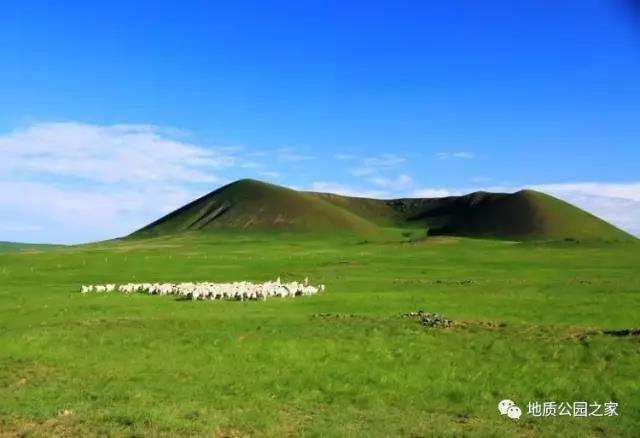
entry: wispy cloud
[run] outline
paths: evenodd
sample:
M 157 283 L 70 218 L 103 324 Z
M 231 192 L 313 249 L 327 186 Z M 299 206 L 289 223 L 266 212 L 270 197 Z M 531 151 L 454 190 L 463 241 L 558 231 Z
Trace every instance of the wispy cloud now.
M 277 150 L 277 157 L 280 161 L 291 162 L 305 161 L 317 159 L 315 156 L 307 155 L 303 155 L 298 153 L 291 148 L 282 148 Z
M 239 167 L 245 169 L 255 169 L 263 167 L 264 165 L 261 163 L 253 161 L 248 161 L 240 164 Z
M 420 198 L 435 198 L 451 196 L 459 195 L 463 193 L 461 191 L 444 188 L 422 188 L 414 190 L 410 193 L 409 197 Z
M 410 176 L 405 174 L 402 174 L 398 176 L 393 178 L 378 177 L 372 178 L 368 181 L 375 185 L 394 192 L 399 192 L 405 190 L 409 188 L 413 185 L 413 180 Z
M 368 167 L 357 167 L 359 168 L 355 168 L 348 170 L 351 175 L 360 177 L 369 176 L 373 175 L 377 173 L 377 169 L 372 168 Z
M 41 231 L 43 228 L 39 225 L 31 225 L 23 223 L 16 222 L 10 221 L 4 221 L 0 223 L 0 231 L 17 232 L 28 232 Z
M 259 172 L 259 174 L 260 176 L 265 178 L 276 179 L 280 178 L 280 172 L 266 171 L 264 172 Z
M 437 152 L 435 155 L 436 159 L 445 160 L 452 158 L 453 159 L 472 159 L 476 157 L 476 154 L 472 152 L 461 151 L 459 152 Z
M 137 188 L 128 188 L 117 187 L 106 190 L 96 187 L 79 186 L 73 187 L 40 182 L 12 182 L 0 181 L 0 225 L 0 240 L 17 240 L 35 242 L 77 243 L 110 238 L 125 235 L 207 192 L 173 186 L 149 185 Z M 15 218 L 20 218 L 21 230 L 12 226 L 15 222 Z M 11 238 L 19 232 L 20 239 Z
M 388 192 L 381 190 L 374 190 L 362 189 L 334 182 L 320 181 L 315 181 L 308 187 L 305 189 L 307 190 L 315 192 L 331 193 L 349 196 L 371 198 L 383 198 L 388 196 Z
M 149 125 L 94 125 L 70 122 L 66 123 L 40 123 L 0 135 L 0 240 L 54 241 L 66 243 L 107 238 L 125 234 L 194 198 L 227 181 L 224 171 L 238 165 L 239 161 L 229 148 L 202 147 L 188 141 L 188 134 L 182 131 Z
M 334 157 L 335 159 L 347 161 L 350 160 L 354 160 L 358 158 L 357 156 L 349 154 L 338 154 L 334 155 Z
M 0 155 L 4 158 L 0 164 L 0 175 L 11 175 L 17 178 L 38 175 L 62 176 L 102 183 L 119 183 L 176 181 L 180 182 L 219 183 L 221 179 L 215 172 L 234 165 L 236 158 L 225 151 L 214 148 L 204 148 L 174 137 L 173 132 L 149 125 L 118 125 L 104 126 L 75 123 L 41 123 L 0 136 Z
M 358 157 L 349 158 L 349 160 L 353 162 L 353 166 L 355 166 L 348 170 L 351 175 L 361 177 L 377 177 L 381 174 L 392 172 L 399 166 L 406 163 L 407 159 L 404 156 L 388 153 L 377 155 L 378 156 Z
M 397 166 L 406 162 L 407 161 L 405 157 L 395 154 L 390 153 L 387 153 L 376 156 L 362 158 L 362 162 L 364 166 L 374 168 L 388 168 Z

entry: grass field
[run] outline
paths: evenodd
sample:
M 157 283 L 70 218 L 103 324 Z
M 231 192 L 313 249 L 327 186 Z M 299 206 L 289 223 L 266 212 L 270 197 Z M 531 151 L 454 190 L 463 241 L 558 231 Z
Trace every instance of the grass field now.
M 0 429 L 5 436 L 77 435 L 350 436 L 637 436 L 640 426 L 640 342 L 637 336 L 616 337 L 598 333 L 599 329 L 640 327 L 640 244 L 515 243 L 507 241 L 438 237 L 412 242 L 390 241 L 368 242 L 350 238 L 253 234 L 192 234 L 143 240 L 129 240 L 48 250 L 0 253 Z M 185 301 L 171 297 L 114 294 L 80 295 L 79 284 L 129 281 L 268 280 L 280 275 L 284 279 L 310 278 L 313 283 L 326 283 L 327 291 L 316 296 L 255 302 Z M 619 417 L 535 418 L 526 415 L 528 401 L 611 401 L 619 402 Z M 420 309 L 442 313 L 459 324 L 450 329 L 427 329 L 400 314 Z M 495 406 L 502 398 L 514 399 L 526 412 L 517 423 L 499 415 Z

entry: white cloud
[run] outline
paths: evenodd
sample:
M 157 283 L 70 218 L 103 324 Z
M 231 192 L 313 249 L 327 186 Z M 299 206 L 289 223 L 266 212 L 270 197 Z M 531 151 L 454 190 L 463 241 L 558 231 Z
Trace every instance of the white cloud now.
M 237 148 L 207 148 L 188 142 L 186 132 L 149 125 L 93 125 L 69 122 L 65 123 L 40 123 L 0 135 L 0 240 L 41 241 L 65 243 L 111 238 L 126 234 L 226 181 L 219 173 L 237 164 L 237 159 L 229 153 Z
M 446 160 L 450 158 L 459 159 L 472 159 L 476 157 L 476 154 L 471 152 L 461 151 L 459 152 L 438 152 L 435 154 L 436 158 L 442 160 Z
M 263 164 L 261 163 L 256 162 L 252 161 L 247 161 L 249 162 L 244 162 L 240 164 L 240 167 L 244 169 L 255 169 L 263 167 Z
M 15 240 L 35 242 L 76 243 L 111 238 L 128 234 L 167 213 L 200 196 L 203 192 L 176 187 L 168 188 L 152 185 L 135 189 L 129 188 L 104 191 L 98 188 L 76 187 L 60 187 L 55 185 L 37 182 L 0 182 L 0 224 L 13 224 L 19 217 L 21 229 L 9 226 L 0 226 L 0 240 Z M 13 238 L 19 232 L 20 239 Z
M 14 232 L 28 232 L 39 231 L 43 229 L 42 226 L 36 225 L 31 225 L 19 222 L 5 221 L 0 222 L 0 231 L 7 232 L 5 231 Z
M 410 197 L 423 198 L 436 198 L 441 197 L 454 196 L 462 194 L 461 192 L 449 189 L 441 188 L 422 188 L 413 191 L 410 195 Z
M 384 198 L 388 196 L 388 192 L 379 190 L 372 190 L 360 189 L 333 182 L 317 181 L 312 183 L 310 187 L 305 190 L 316 192 L 331 193 L 349 196 L 371 198 Z
M 376 177 L 370 179 L 369 181 L 374 184 L 385 189 L 391 190 L 392 192 L 396 192 L 408 189 L 412 186 L 413 182 L 412 178 L 408 175 L 402 174 L 394 178 Z
M 362 167 L 360 168 L 355 168 L 350 170 L 349 173 L 355 176 L 361 176 L 359 177 L 373 175 L 377 173 L 376 169 L 366 167 Z
M 352 175 L 361 177 L 370 176 L 376 176 L 380 174 L 384 174 L 390 172 L 407 161 L 405 157 L 396 154 L 387 153 L 379 155 L 361 158 L 350 156 L 349 160 L 358 162 L 359 166 L 351 168 L 348 172 Z M 381 181 L 386 178 L 379 178 L 379 181 Z M 373 181 L 370 177 L 369 182 Z
M 175 138 L 176 131 L 148 125 L 116 125 L 104 126 L 75 123 L 41 123 L 0 136 L 0 155 L 4 158 L 0 164 L 0 176 L 16 178 L 47 175 L 69 177 L 103 183 L 129 183 L 170 181 L 215 183 L 221 181 L 214 171 L 234 165 L 235 158 L 225 151 L 201 147 Z
M 72 122 L 35 124 L 0 135 L 0 240 L 74 243 L 104 239 L 125 235 L 170 211 L 227 182 L 229 173 L 244 177 L 246 172 L 272 179 L 280 178 L 280 173 L 273 171 L 262 171 L 267 151 L 247 151 L 240 146 L 206 147 L 191 142 L 187 132 L 150 125 L 96 125 Z M 288 147 L 270 153 L 281 161 L 291 162 L 309 160 L 314 157 L 299 154 Z
M 386 153 L 378 156 L 367 157 L 362 159 L 362 162 L 365 167 L 374 168 L 385 168 L 394 167 L 398 165 L 402 164 L 406 162 L 406 158 L 396 154 Z
M 291 148 L 282 148 L 277 150 L 277 158 L 281 161 L 289 162 L 293 162 L 313 160 L 317 157 L 313 156 L 300 154 L 296 152 Z
M 264 171 L 266 172 L 259 172 L 259 175 L 262 177 L 274 179 L 278 179 L 280 177 L 280 173 L 276 172 L 268 171 Z

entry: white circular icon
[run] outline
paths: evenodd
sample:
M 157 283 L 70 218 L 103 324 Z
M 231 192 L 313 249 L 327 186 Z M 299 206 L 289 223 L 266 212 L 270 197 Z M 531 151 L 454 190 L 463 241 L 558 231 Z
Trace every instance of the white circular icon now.
M 517 420 L 521 417 L 522 413 L 521 409 L 517 406 L 510 406 L 507 411 L 507 415 L 510 419 Z
M 498 403 L 498 409 L 501 415 L 506 415 L 510 407 L 515 406 L 515 404 L 512 400 L 506 399 L 503 400 Z

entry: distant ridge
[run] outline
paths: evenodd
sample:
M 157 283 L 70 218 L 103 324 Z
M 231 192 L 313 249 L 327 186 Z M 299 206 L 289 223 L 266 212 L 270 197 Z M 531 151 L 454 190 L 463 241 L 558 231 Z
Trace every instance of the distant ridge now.
M 627 240 L 633 237 L 610 224 L 570 204 L 540 192 L 524 190 L 512 194 L 477 192 L 466 195 L 437 198 L 410 198 L 386 200 L 350 197 L 326 193 L 304 192 L 249 179 L 243 179 L 222 187 L 157 220 L 132 234 L 133 237 L 155 236 L 190 231 L 245 230 L 305 232 L 316 233 L 341 233 L 362 236 L 378 235 L 386 228 L 428 229 L 430 234 L 506 238 L 519 240 L 538 239 L 552 240 L 573 239 Z
M 44 244 L 24 243 L 16 242 L 0 241 L 0 253 L 5 252 L 10 252 L 28 250 L 42 250 L 59 248 L 65 245 L 48 244 Z

